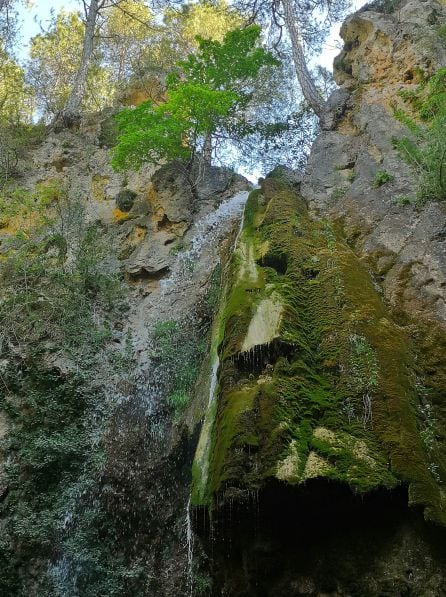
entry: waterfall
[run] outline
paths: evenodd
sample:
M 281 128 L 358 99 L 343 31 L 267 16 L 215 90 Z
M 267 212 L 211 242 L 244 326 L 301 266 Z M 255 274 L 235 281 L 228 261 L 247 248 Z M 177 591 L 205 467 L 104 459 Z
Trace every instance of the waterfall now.
M 241 218 L 249 192 L 244 190 L 223 201 L 211 212 L 209 204 L 202 207 L 208 212 L 198 219 L 187 235 L 188 247 L 174 257 L 169 276 L 145 299 L 139 302 L 129 317 L 129 332 L 132 337 L 131 346 L 137 365 L 131 379 L 133 391 L 122 395 L 117 387 L 111 392 L 107 403 L 102 403 L 100 409 L 91 414 L 91 432 L 95 438 L 94 444 L 98 444 L 113 417 L 127 415 L 147 429 L 140 449 L 159 459 L 168 440 L 170 422 L 166 414 L 165 400 L 170 371 L 157 353 L 157 340 L 153 333 L 158 323 L 167 322 L 195 324 L 194 306 L 199 292 L 208 283 L 209 275 L 218 261 L 220 244 L 226 239 Z M 48 573 L 56 595 L 67 597 L 78 595 L 78 584 L 85 576 L 84 563 L 82 559 L 63 547 L 56 560 L 48 564 Z M 60 524 L 65 540 L 75 537 L 86 508 L 93 512 L 97 508 L 84 493 L 74 491 L 61 519 Z M 184 567 L 187 597 L 192 597 L 194 590 L 193 566 L 194 552 L 194 537 L 190 496 L 184 513 Z M 212 351 L 209 397 L 209 404 L 216 392 L 219 361 L 216 346 Z M 87 476 L 82 482 L 88 483 L 88 491 L 100 502 L 104 490 L 98 481 Z M 140 472 L 136 464 L 128 470 L 129 480 L 137 479 Z M 121 433 L 130 432 L 130 427 L 122 427 L 120 423 L 115 430 L 118 446 Z M 131 499 L 126 491 L 122 499 Z
M 218 346 L 215 349 L 215 354 L 213 355 L 213 359 L 211 371 L 211 377 L 209 393 L 208 406 L 209 407 L 213 401 L 217 384 L 218 376 L 218 371 L 220 363 L 218 352 Z M 244 200 L 241 207 L 241 218 L 239 228 L 233 244 L 232 251 L 234 252 L 236 248 L 241 234 L 243 229 L 245 216 L 245 209 L 244 209 L 249 192 L 242 193 L 237 194 L 239 195 L 245 195 Z M 237 205 L 238 205 L 238 200 L 236 201 Z M 237 195 L 233 199 L 237 198 Z
M 192 231 L 193 235 L 191 239 L 189 249 L 179 252 L 171 269 L 170 275 L 165 279 L 161 281 L 161 291 L 164 296 L 181 282 L 186 281 L 190 279 L 194 264 L 202 255 L 206 250 L 214 246 L 221 241 L 226 231 L 226 224 L 231 222 L 236 218 L 242 215 L 249 191 L 241 191 L 229 199 L 224 201 L 213 211 L 207 214 L 196 223 Z
M 236 216 L 241 216 L 240 225 L 232 249 L 234 251 L 243 228 L 244 220 L 244 209 L 249 192 L 240 192 L 228 200 L 223 202 L 215 211 L 209 214 L 197 223 L 196 231 L 192 239 L 190 248 L 179 255 L 176 263 L 169 278 L 165 280 L 164 293 L 172 285 L 179 281 L 184 274 L 184 267 L 188 260 L 199 258 L 203 250 L 212 243 L 216 243 L 225 227 L 222 223 L 233 220 Z M 193 568 L 194 546 L 194 536 L 191 517 L 191 498 L 189 498 L 186 508 L 185 526 L 187 553 L 187 583 L 188 597 L 193 597 Z M 208 410 L 215 398 L 218 381 L 218 373 L 220 362 L 217 345 L 213 345 L 211 356 L 211 368 L 208 398 Z

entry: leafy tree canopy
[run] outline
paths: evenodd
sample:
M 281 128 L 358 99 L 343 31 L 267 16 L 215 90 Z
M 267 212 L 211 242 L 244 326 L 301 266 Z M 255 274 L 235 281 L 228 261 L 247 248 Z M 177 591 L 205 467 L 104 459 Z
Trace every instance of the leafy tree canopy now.
M 222 42 L 198 37 L 199 51 L 178 64 L 178 71 L 168 76 L 166 101 L 159 105 L 147 101 L 134 109 L 125 109 L 117 116 L 120 133 L 112 162 L 115 168 L 138 167 L 145 162 L 156 164 L 177 158 L 192 160 L 197 152 L 203 148 L 204 141 L 209 135 L 244 136 L 253 132 L 254 125 L 248 122 L 247 111 L 253 92 L 253 82 L 263 66 L 279 65 L 277 60 L 259 44 L 261 28 L 255 25 L 242 29 L 237 29 L 226 34 Z
M 61 11 L 54 19 L 48 31 L 37 35 L 31 40 L 30 53 L 31 59 L 28 65 L 28 74 L 30 81 L 35 89 L 40 109 L 46 114 L 54 115 L 63 107 L 71 91 L 80 63 L 85 26 L 78 13 Z M 91 65 L 88 73 L 86 90 L 83 100 L 83 108 L 87 111 L 97 111 L 109 103 L 111 92 L 108 72 L 101 66 L 99 60 L 94 60 Z
M 5 48 L 0 39 L 0 123 L 6 123 L 10 124 L 21 120 L 25 122 L 29 120 L 32 110 L 31 92 L 25 81 L 25 74 L 22 68 L 12 57 Z

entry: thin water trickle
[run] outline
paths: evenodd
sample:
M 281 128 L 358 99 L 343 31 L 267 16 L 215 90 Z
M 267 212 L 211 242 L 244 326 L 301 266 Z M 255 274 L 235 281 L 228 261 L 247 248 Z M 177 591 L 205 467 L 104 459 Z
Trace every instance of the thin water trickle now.
M 212 404 L 214 397 L 217 384 L 218 376 L 218 372 L 220 361 L 218 354 L 216 353 L 212 367 L 209 394 L 208 407 Z
M 186 531 L 187 555 L 187 581 L 188 597 L 193 597 L 193 568 L 194 546 L 194 535 L 192 526 L 191 513 L 191 501 L 190 496 L 186 508 L 186 523 L 185 521 Z

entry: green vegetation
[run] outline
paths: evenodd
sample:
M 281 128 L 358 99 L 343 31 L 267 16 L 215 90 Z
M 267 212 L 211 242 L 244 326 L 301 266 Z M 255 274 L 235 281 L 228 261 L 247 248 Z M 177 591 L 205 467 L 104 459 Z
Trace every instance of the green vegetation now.
M 412 111 L 413 117 L 406 111 L 396 111 L 396 117 L 410 130 L 410 136 L 394 140 L 394 145 L 403 157 L 417 172 L 419 179 L 417 194 L 418 204 L 423 204 L 429 201 L 446 201 L 446 150 L 445 146 L 446 124 L 446 68 L 441 68 L 428 79 L 418 86 L 417 90 L 401 94 Z
M 376 174 L 374 179 L 373 182 L 373 186 L 374 188 L 378 188 L 389 182 L 390 182 L 395 178 L 385 170 L 379 170 Z
M 401 196 L 399 196 L 394 198 L 394 203 L 399 206 L 412 205 L 416 206 L 418 205 L 418 201 L 416 197 L 409 196 L 405 195 Z
M 6 50 L 0 35 L 0 123 L 14 124 L 20 121 L 25 122 L 29 122 L 32 112 L 32 91 L 25 81 L 25 73 L 23 69 Z
M 62 109 L 70 94 L 74 78 L 79 67 L 82 51 L 82 44 L 84 33 L 84 24 L 79 13 L 62 11 L 54 19 L 48 32 L 38 34 L 31 41 L 30 49 L 29 78 L 36 92 L 39 106 L 45 113 L 53 115 Z M 94 60 L 89 69 L 86 91 L 83 100 L 84 109 L 90 111 L 96 111 L 106 105 L 107 96 L 110 92 L 110 83 L 108 73 Z
M 20 166 L 20 160 L 25 163 L 28 152 L 34 148 L 42 139 L 45 132 L 43 125 L 26 124 L 21 122 L 11 122 L 3 118 L 0 109 L 0 190 L 7 185 L 20 175 L 20 170 L 23 170 L 23 164 Z
M 415 406 L 417 391 L 411 371 L 414 366 L 409 339 L 398 325 L 394 323 L 366 270 L 329 222 L 311 220 L 302 199 L 279 177 L 267 177 L 260 190 L 251 193 L 246 209 L 244 228 L 230 268 L 230 285 L 218 318 L 220 368 L 218 401 L 213 404 L 213 427 L 205 423 L 193 470 L 193 502 L 211 507 L 232 497 L 234 491 L 241 497 L 259 489 L 273 476 L 291 484 L 305 483 L 310 478 L 321 477 L 347 484 L 355 491 L 366 492 L 380 487 L 391 488 L 404 481 L 410 485 L 411 503 L 424 504 L 426 518 L 444 521 L 441 491 L 436 481 L 443 473 L 441 460 L 436 453 L 427 454 L 424 439 L 420 437 Z
M 446 25 L 443 25 L 438 28 L 437 33 L 438 37 L 440 37 L 445 43 L 446 41 Z
M 155 327 L 153 335 L 155 346 L 152 352 L 152 357 L 159 362 L 166 380 L 167 401 L 177 417 L 179 417 L 191 399 L 198 376 L 202 360 L 205 354 L 207 346 L 206 334 L 204 330 L 192 322 L 179 323 L 174 321 L 159 322 Z
M 340 199 L 345 196 L 348 190 L 347 186 L 336 187 L 331 193 L 329 197 L 334 200 Z
M 259 46 L 260 28 L 255 25 L 241 30 L 234 30 L 225 35 L 223 42 L 202 39 L 198 39 L 199 51 L 178 64 L 179 72 L 171 74 L 167 81 L 166 102 L 157 105 L 149 101 L 131 110 L 124 110 L 117 115 L 120 134 L 114 151 L 113 164 L 115 168 L 138 167 L 145 162 L 157 164 L 178 158 L 185 159 L 190 165 L 197 151 L 206 152 L 213 136 L 217 133 L 221 138 L 242 137 L 253 132 L 253 126 L 248 123 L 246 112 L 251 96 L 250 90 L 253 80 L 263 66 L 278 64 L 272 55 Z
M 98 498 L 101 492 L 99 485 L 104 457 L 101 432 L 101 422 L 113 403 L 110 399 L 116 392 L 114 377 L 119 371 L 123 377 L 128 366 L 127 355 L 110 346 L 114 322 L 125 305 L 120 278 L 105 265 L 110 256 L 110 244 L 104 231 L 98 226 L 85 224 L 82 203 L 68 198 L 53 181 L 39 184 L 34 193 L 20 189 L 2 191 L 2 258 L 0 262 L 0 281 L 2 289 L 0 300 L 1 417 L 9 432 L 2 440 L 2 448 L 8 456 L 1 483 L 8 489 L 1 502 L 2 523 L 0 592 L 7 597 L 23 593 L 23 578 L 33 566 L 34 590 L 43 595 L 52 594 L 57 584 L 57 559 L 64 558 L 73 566 L 84 571 L 79 589 L 85 596 L 122 594 L 126 570 L 118 565 L 108 563 L 113 546 L 113 525 Z M 47 561 L 54 562 L 48 571 Z

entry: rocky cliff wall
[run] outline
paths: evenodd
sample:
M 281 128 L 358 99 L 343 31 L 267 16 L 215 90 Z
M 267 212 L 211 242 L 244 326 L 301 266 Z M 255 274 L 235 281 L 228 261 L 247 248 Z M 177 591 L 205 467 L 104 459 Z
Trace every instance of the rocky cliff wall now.
M 397 141 L 411 134 L 406 125 L 421 119 L 410 102 L 446 64 L 446 46 L 442 33 L 446 20 L 445 4 L 431 1 L 374 2 L 346 20 L 342 28 L 345 48 L 335 62 L 335 77 L 340 87 L 330 99 L 302 181 L 279 168 L 248 199 L 244 224 L 228 274 L 226 291 L 216 323 L 219 365 L 215 391 L 195 460 L 192 498 L 196 527 L 211 562 L 215 595 L 368 595 L 443 594 L 446 589 L 446 554 L 444 547 L 446 456 L 445 430 L 446 320 L 446 258 L 444 244 L 445 207 L 442 201 L 418 201 L 419 171 L 404 160 Z
M 446 64 L 446 49 L 444 40 L 439 33 L 446 20 L 446 9 L 443 3 L 417 0 L 397 3 L 394 11 L 383 13 L 378 2 L 346 19 L 341 31 L 345 46 L 334 65 L 334 76 L 340 87 L 330 99 L 331 109 L 324 123 L 325 129 L 314 144 L 302 186 L 302 193 L 314 212 L 329 215 L 343 226 L 347 238 L 358 254 L 369 263 L 388 301 L 394 308 L 429 321 L 437 321 L 443 329 L 446 325 L 444 235 L 445 207 L 441 202 L 433 202 L 421 208 L 398 204 L 398 199 L 415 197 L 417 183 L 415 171 L 401 159 L 392 141 L 408 134 L 405 126 L 394 117 L 397 108 L 408 109 L 402 97 L 418 87 L 420 83 Z M 379 186 L 378 172 L 387 172 L 390 176 L 388 181 Z
M 209 345 L 208 332 L 219 290 L 220 262 L 240 220 L 248 186 L 245 180 L 224 169 L 200 168 L 193 173 L 197 186 L 191 190 L 181 165 L 116 174 L 111 170 L 104 138 L 108 121 L 84 122 L 80 130 L 49 134 L 21 165 L 21 178 L 10 192 L 7 209 L 2 211 L 0 232 L 1 320 L 1 490 L 0 593 L 5 596 L 32 595 L 108 595 L 187 595 L 189 582 L 186 516 L 196 429 L 204 408 L 200 400 L 192 401 L 193 390 Z

